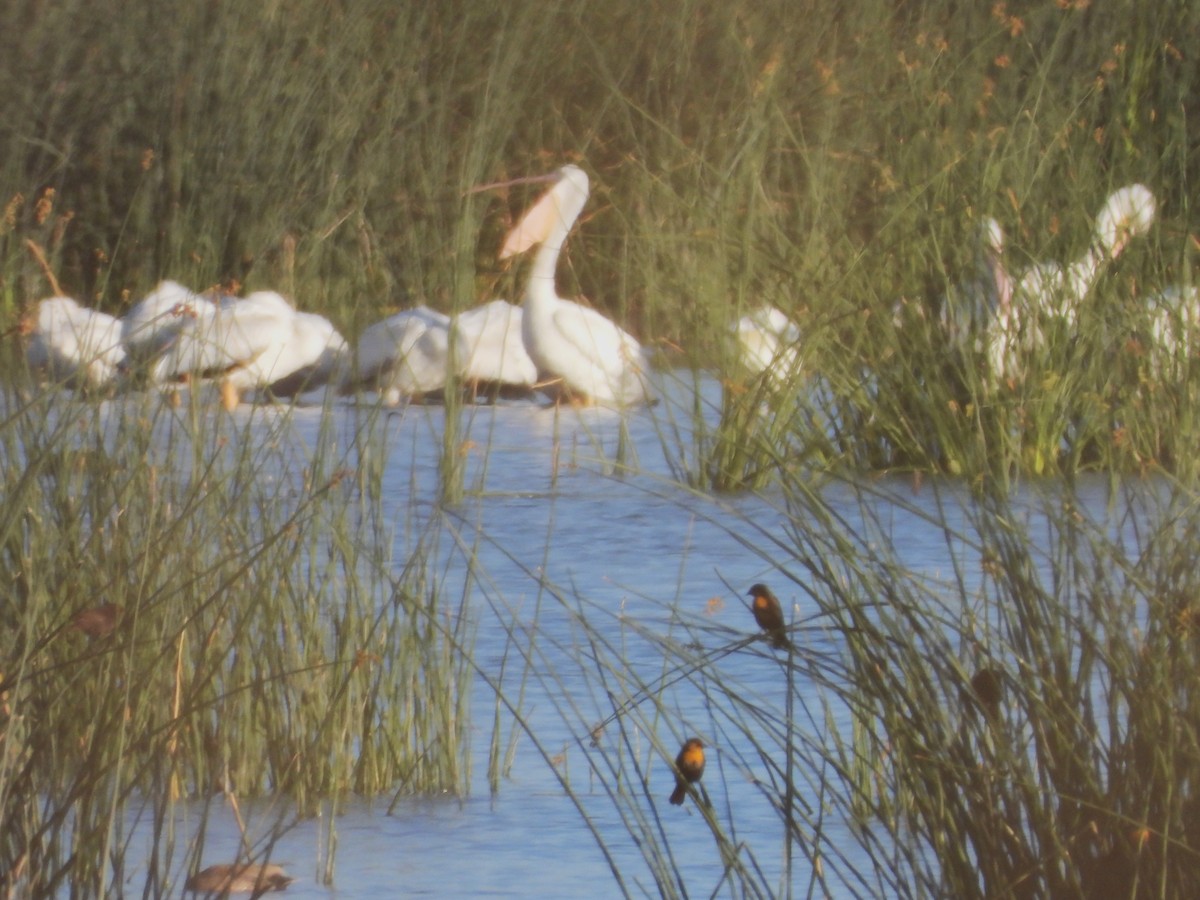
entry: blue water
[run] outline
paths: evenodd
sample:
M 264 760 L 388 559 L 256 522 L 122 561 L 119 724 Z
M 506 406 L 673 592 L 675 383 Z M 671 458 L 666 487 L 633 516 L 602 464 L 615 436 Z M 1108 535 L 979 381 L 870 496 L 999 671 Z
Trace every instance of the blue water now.
M 320 428 L 332 427 L 349 449 L 355 430 L 381 427 L 387 434 L 382 502 L 387 520 L 395 523 L 395 558 L 401 566 L 431 526 L 440 531 L 438 567 L 446 596 L 462 595 L 475 556 L 469 599 L 481 672 L 473 687 L 473 787 L 468 797 L 401 799 L 388 814 L 389 799 L 349 802 L 331 823 L 327 816 L 301 821 L 283 835 L 270 856 L 298 879 L 288 892 L 297 897 L 420 896 L 587 897 L 661 893 L 644 860 L 647 845 L 670 857 L 691 897 L 730 892 L 711 830 L 690 797 L 682 808 L 665 803 L 674 782 L 667 761 L 685 736 L 700 734 L 711 747 L 704 785 L 717 821 L 772 893 L 782 893 L 786 834 L 773 802 L 771 760 L 761 758 L 738 735 L 764 733 L 755 708 L 781 722 L 787 690 L 779 664 L 761 643 L 716 659 L 723 686 L 714 688 L 701 670 L 681 674 L 670 668 L 755 631 L 742 597 L 750 583 L 767 581 L 797 621 L 813 613 L 802 570 L 788 554 L 787 515 L 779 494 L 705 497 L 675 483 L 662 438 L 665 421 L 687 422 L 689 400 L 628 414 L 513 405 L 464 411 L 461 438 L 468 458 L 465 499 L 446 510 L 437 505 L 443 409 L 416 407 L 385 415 L 346 403 L 294 410 L 238 409 L 241 440 L 258 433 L 285 447 L 278 477 L 303 464 Z M 935 583 L 953 584 L 955 568 L 966 574 L 968 595 L 979 587 L 979 565 L 970 546 L 947 538 L 939 520 L 968 531 L 970 500 L 959 485 L 930 483 L 918 491 L 905 479 L 882 479 L 866 507 L 876 518 L 862 523 L 863 540 L 890 541 L 904 568 Z M 829 861 L 817 895 L 866 896 L 879 892 L 866 855 L 836 809 L 822 819 L 822 856 Z M 796 730 L 811 741 L 831 740 L 825 728 L 848 729 L 846 709 L 814 686 L 797 684 Z M 494 797 L 486 780 L 486 760 L 497 686 L 520 712 L 501 714 L 503 734 L 517 736 L 512 764 Z M 232 860 L 240 840 L 234 817 L 217 798 L 204 837 L 204 864 Z M 273 803 L 243 804 L 252 835 L 265 833 L 288 815 Z M 826 499 L 852 523 L 864 518 L 861 492 L 830 484 Z M 814 877 L 803 848 L 793 844 L 792 888 L 806 894 Z M 1084 485 L 1081 501 L 1099 517 L 1110 500 L 1102 481 Z M 816 623 L 806 633 L 806 650 L 837 653 L 837 641 Z M 179 823 L 180 847 L 197 838 L 199 812 L 194 807 Z M 706 703 L 705 690 L 736 694 L 737 712 L 729 717 L 730 703 Z M 336 837 L 332 887 L 321 883 L 332 832 Z M 623 439 L 635 471 L 614 475 Z M 718 387 L 707 380 L 701 386 L 714 416 Z M 593 747 L 591 728 L 620 709 Z M 819 782 L 822 773 L 797 772 L 797 783 Z M 183 421 L 166 419 L 156 427 L 170 431 Z M 138 885 L 136 866 L 127 872 L 131 891 Z M 602 648 L 588 642 L 597 633 L 607 642 Z M 185 877 L 181 852 L 176 884 Z

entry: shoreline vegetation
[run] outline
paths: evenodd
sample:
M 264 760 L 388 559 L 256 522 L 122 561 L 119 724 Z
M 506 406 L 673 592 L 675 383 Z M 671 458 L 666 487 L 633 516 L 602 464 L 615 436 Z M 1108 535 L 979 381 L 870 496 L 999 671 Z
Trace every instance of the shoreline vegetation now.
M 867 0 L 828 4 L 686 2 L 670 9 L 634 4 L 142 4 L 73 1 L 0 8 L 0 309 L 4 403 L 0 411 L 0 619 L 0 888 L 8 895 L 165 894 L 210 864 L 267 863 L 281 833 L 347 798 L 467 792 L 474 763 L 499 794 L 518 740 L 553 756 L 526 721 L 521 684 L 581 684 L 613 705 L 602 729 L 565 696 L 560 707 L 594 787 L 563 786 L 581 809 L 608 803 L 641 852 L 646 871 L 612 870 L 617 891 L 681 896 L 725 889 L 688 883 L 672 852 L 662 780 L 686 735 L 716 736 L 720 761 L 767 774 L 760 786 L 779 816 L 779 845 L 746 847 L 722 788 L 729 771 L 709 761 L 694 808 L 712 834 L 731 893 L 983 897 L 1194 897 L 1200 889 L 1200 584 L 1195 573 L 1199 322 L 1164 304 L 1193 290 L 1200 240 L 1194 200 L 1200 177 L 1200 11 L 1191 3 L 1001 2 L 980 7 Z M 548 584 L 528 559 L 529 594 L 570 611 L 588 658 L 548 655 L 493 591 L 457 519 L 487 503 L 465 480 L 463 410 L 450 400 L 436 445 L 439 492 L 385 515 L 386 411 L 364 402 L 345 412 L 349 434 L 323 426 L 313 446 L 297 447 L 273 407 L 240 416 L 28 389 L 17 323 L 49 291 L 46 270 L 79 302 L 119 316 L 163 278 L 240 293 L 275 289 L 351 337 L 394 311 L 424 304 L 449 316 L 499 296 L 520 302 L 526 269 L 499 263 L 497 248 L 531 198 L 527 189 L 471 194 L 472 188 L 573 164 L 587 169 L 593 191 L 557 270 L 561 295 L 583 298 L 658 354 L 660 373 L 697 397 L 690 410 L 666 403 L 633 414 L 653 418 L 674 483 L 646 488 L 712 507 L 778 592 L 813 604 L 779 648 L 725 632 L 662 598 L 669 636 L 649 622 L 621 624 L 662 645 L 661 679 L 628 670 L 611 628 L 615 611 L 594 606 L 583 587 Z M 945 299 L 977 271 L 979 223 L 996 220 L 1010 272 L 1086 255 L 1104 198 L 1127 184 L 1147 184 L 1158 201 L 1154 223 L 1099 275 L 1069 329 L 1054 330 L 1020 377 L 988 378 L 982 350 L 950 346 L 943 325 Z M 172 823 L 178 803 L 232 804 L 251 797 L 279 801 L 245 828 L 242 859 L 210 860 L 200 842 L 176 847 Z M 742 314 L 781 309 L 800 333 L 787 376 L 739 371 L 730 329 Z M 950 573 L 937 581 L 906 571 L 889 509 L 924 517 L 944 534 Z M 749 696 L 722 661 L 736 649 L 780 667 L 784 701 Z M 965 519 L 909 508 L 896 472 L 939 499 L 969 499 Z M 788 527 L 773 533 L 723 503 L 751 491 L 783 513 Z M 696 687 L 706 718 L 686 722 L 660 693 L 677 680 Z M 474 655 L 476 628 L 503 628 L 502 677 Z M 135 876 L 125 815 L 141 808 L 153 843 Z M 1081 509 L 1075 483 L 1094 472 L 1111 483 L 1104 511 Z M 636 482 L 640 471 L 622 439 L 603 471 Z M 495 685 L 494 709 L 470 708 L 477 684 Z M 758 864 L 783 846 L 782 884 Z M 702 397 L 700 371 L 718 373 L 720 396 Z M 326 877 L 334 879 L 335 816 L 330 815 Z M 467 588 L 448 595 L 450 566 Z

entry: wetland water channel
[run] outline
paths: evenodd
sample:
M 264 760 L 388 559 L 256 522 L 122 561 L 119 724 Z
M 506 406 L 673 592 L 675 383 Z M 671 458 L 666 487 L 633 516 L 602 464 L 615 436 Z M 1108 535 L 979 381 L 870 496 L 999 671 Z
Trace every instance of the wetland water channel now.
M 395 565 L 402 565 L 436 531 L 434 571 L 446 596 L 467 598 L 464 608 L 473 621 L 472 772 L 467 796 L 354 799 L 335 812 L 333 887 L 319 879 L 330 850 L 329 812 L 295 823 L 278 839 L 271 857 L 298 880 L 287 891 L 293 897 L 417 896 L 586 897 L 659 893 L 635 830 L 648 821 L 692 896 L 722 894 L 722 862 L 708 825 L 690 797 L 681 808 L 666 804 L 674 779 L 663 753 L 691 733 L 702 734 L 711 747 L 703 784 L 715 815 L 777 893 L 782 893 L 787 839 L 766 785 L 773 777 L 728 743 L 733 733 L 705 700 L 703 667 L 678 669 L 679 660 L 756 633 L 744 594 L 755 581 L 772 584 L 793 621 L 811 614 L 801 569 L 787 556 L 786 504 L 778 493 L 708 496 L 681 485 L 664 454 L 664 420 L 687 421 L 670 402 L 621 417 L 611 412 L 510 405 L 464 409 L 457 439 L 466 459 L 465 497 L 448 508 L 438 503 L 445 410 L 422 406 L 376 415 L 384 450 L 381 502 L 393 531 Z M 947 531 L 966 527 L 969 508 L 961 487 L 945 481 L 915 490 L 911 478 L 877 479 L 868 502 L 903 567 L 957 585 L 951 571 L 978 572 L 968 549 L 947 540 Z M 337 404 L 329 408 L 243 407 L 234 413 L 242 442 L 261 434 L 290 443 L 299 467 L 322 429 L 348 434 L 362 426 L 363 405 Z M 750 702 L 782 718 L 787 689 L 779 661 L 761 641 L 720 656 L 721 676 Z M 198 804 L 182 804 L 175 841 L 193 842 L 203 821 L 205 863 L 233 859 L 241 839 L 234 814 L 217 800 L 201 815 Z M 857 862 L 871 866 L 850 825 L 834 816 L 824 823 L 823 839 L 841 858 L 825 873 L 830 896 L 869 896 L 869 883 L 847 876 Z M 795 729 L 819 741 L 825 728 L 849 728 L 845 706 L 797 680 Z M 513 706 L 499 709 L 503 745 L 513 740 L 509 767 L 492 793 L 486 761 L 497 717 L 496 685 Z M 291 819 L 282 800 L 241 801 L 241 811 L 253 836 Z M 844 485 L 829 484 L 825 499 L 850 523 L 863 514 L 863 494 Z M 1080 502 L 1101 517 L 1112 505 L 1109 484 L 1098 479 L 1078 486 Z M 792 849 L 793 888 L 805 894 L 813 880 L 806 853 Z M 632 697 L 638 713 L 591 738 L 591 729 Z M 806 646 L 836 654 L 839 640 L 816 625 L 805 632 Z M 640 765 L 610 769 L 587 758 L 611 753 L 636 757 Z M 700 387 L 715 410 L 720 387 L 707 379 Z M 815 773 L 796 773 L 801 794 L 820 779 Z M 125 868 L 131 889 L 140 884 L 133 853 Z M 512 642 L 526 639 L 535 648 L 521 661 Z M 138 811 L 130 810 L 129 825 L 136 846 Z M 614 475 L 615 459 L 623 454 L 629 469 Z M 185 853 L 179 852 L 176 884 L 182 884 Z M 798 798 L 810 808 L 821 803 L 815 795 Z M 599 642 L 612 656 L 594 659 Z M 621 783 L 602 785 L 598 771 Z M 677 650 L 664 664 L 664 645 Z

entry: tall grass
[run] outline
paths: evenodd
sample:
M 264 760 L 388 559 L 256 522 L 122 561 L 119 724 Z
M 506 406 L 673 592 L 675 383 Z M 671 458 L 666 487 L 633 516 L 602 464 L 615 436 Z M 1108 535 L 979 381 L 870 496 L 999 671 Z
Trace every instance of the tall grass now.
M 832 485 L 788 482 L 786 532 L 715 505 L 710 514 L 777 571 L 771 576 L 781 594 L 801 596 L 803 613 L 793 622 L 791 651 L 772 650 L 749 619 L 712 618 L 655 584 L 637 598 L 660 612 L 627 617 L 579 586 L 545 585 L 550 599 L 572 618 L 574 634 L 557 650 L 542 640 L 530 651 L 571 734 L 561 752 L 564 785 L 590 822 L 618 816 L 642 862 L 617 864 L 616 881 L 625 894 L 646 888 L 667 897 L 728 891 L 738 896 L 1185 897 L 1196 891 L 1197 866 L 1194 581 L 1188 564 L 1199 509 L 1194 491 L 1160 480 L 1121 487 L 1104 499 L 1092 483 L 1086 508 L 1073 484 L 1049 481 L 1033 490 L 974 497 L 959 484 L 927 483 L 922 501 L 905 501 L 910 486 L 898 481 Z M 701 733 L 709 744 L 709 766 L 696 791 L 696 819 L 682 826 L 664 799 L 671 786 L 669 763 L 684 737 Z M 907 539 L 920 519 L 946 537 L 938 562 L 914 571 Z M 764 807 L 778 824 L 778 842 L 743 839 L 749 828 L 761 835 Z M 713 842 L 709 865 L 696 866 L 698 834 Z M 615 857 L 622 833 L 607 831 L 596 839 Z
M 866 551 L 884 523 L 869 523 L 863 536 L 846 535 L 832 522 L 833 539 L 811 530 L 795 534 L 817 603 L 838 632 L 845 635 L 852 699 L 868 739 L 855 750 L 866 755 L 876 781 L 858 797 L 900 844 L 908 879 L 957 896 L 1133 896 L 1135 881 L 1139 896 L 1185 896 L 1195 890 L 1196 851 L 1190 810 L 1196 735 L 1186 724 L 1195 686 L 1179 669 L 1190 667 L 1190 585 L 1171 559 L 1193 540 L 1195 496 L 1159 482 L 1118 496 L 1095 517 L 1073 501 L 1074 491 L 1051 489 L 1030 498 L 1044 524 L 1032 533 L 1018 502 L 997 499 L 971 508 L 968 533 L 947 533 L 957 579 L 942 587 L 912 578 L 891 554 Z M 1002 689 L 999 702 L 981 697 L 973 680 L 983 669 L 994 673 Z M 837 542 L 841 564 L 829 571 L 829 541 Z M 819 512 L 802 499 L 807 514 Z
M 365 417 L 359 431 L 336 435 L 329 424 L 311 445 L 274 411 L 253 412 L 240 421 L 196 409 L 175 411 L 159 401 L 88 404 L 52 391 L 8 410 L 3 430 L 4 515 L 0 533 L 9 584 L 3 657 L 3 863 L 8 891 L 52 893 L 66 885 L 91 894 L 120 889 L 122 872 L 110 870 L 108 847 L 125 829 L 125 811 L 148 803 L 155 836 L 169 835 L 181 801 L 221 793 L 233 797 L 282 796 L 278 824 L 354 793 L 464 791 L 469 775 L 465 654 L 473 644 L 469 621 L 441 591 L 424 538 L 407 566 L 392 559 L 397 535 L 357 484 L 359 460 L 380 452 L 378 423 Z M 79 611 L 116 603 L 124 612 L 112 633 L 89 637 L 72 625 Z M 150 870 L 159 877 L 171 870 L 169 844 L 156 842 L 164 854 Z
M 394 308 L 423 302 L 449 312 L 498 296 L 519 299 L 522 274 L 495 263 L 495 247 L 528 198 L 517 191 L 486 200 L 464 192 L 479 182 L 580 161 L 593 173 L 593 194 L 559 273 L 561 293 L 585 298 L 693 373 L 715 369 L 723 390 L 676 418 L 654 410 L 673 473 L 690 487 L 733 491 L 782 484 L 793 532 L 746 546 L 802 581 L 824 618 L 781 668 L 789 686 L 808 678 L 828 691 L 813 709 L 752 700 L 721 666 L 722 653 L 767 651 L 689 620 L 663 646 L 662 675 L 627 673 L 583 597 L 538 580 L 542 604 L 557 600 L 578 615 L 592 682 L 616 716 L 587 764 L 644 851 L 660 893 L 688 893 L 663 824 L 636 786 L 687 732 L 658 697 L 662 679 L 693 679 L 739 765 L 771 773 L 760 787 L 777 812 L 791 876 L 804 856 L 813 894 L 833 872 L 864 894 L 1071 895 L 1130 873 L 1163 896 L 1192 887 L 1191 592 L 1186 560 L 1196 505 L 1180 486 L 1142 557 L 1053 494 L 1047 535 L 1028 533 L 1007 489 L 1024 476 L 1169 469 L 1186 485 L 1194 475 L 1194 354 L 1185 349 L 1168 368 L 1151 363 L 1146 296 L 1194 280 L 1198 15 L 1193 3 L 1053 3 L 768 3 L 433 5 L 308 3 L 139 5 L 103 1 L 5 5 L 0 14 L 0 303 L 8 324 L 49 289 L 27 242 L 42 248 L 67 293 L 117 313 L 159 279 L 280 289 L 352 334 Z M 120 883 L 109 862 L 123 804 L 152 796 L 164 871 L 173 798 L 284 793 L 302 812 L 346 793 L 463 788 L 470 618 L 439 587 L 440 522 L 406 510 L 417 536 L 405 565 L 391 556 L 396 526 L 382 519 L 381 423 L 368 418 L 345 452 L 329 432 L 305 458 L 268 412 L 243 423 L 127 401 L 90 406 L 53 393 L 10 403 L 0 424 L 0 545 L 12 600 L 4 607 L 0 865 L 10 890 L 99 892 Z M 1009 266 L 1079 256 L 1106 192 L 1134 180 L 1151 185 L 1160 199 L 1160 223 L 1122 258 L 1089 299 L 1077 332 L 1057 335 L 1018 380 L 996 382 L 976 354 L 951 352 L 937 323 L 940 299 L 971 270 L 970 234 L 981 215 L 996 216 L 1009 236 Z M 952 472 L 981 503 L 968 527 L 946 526 L 948 547 L 969 559 L 948 586 L 906 574 L 888 529 L 870 521 L 873 491 L 855 482 L 872 544 L 806 485 L 814 471 Z M 729 346 L 729 324 L 761 303 L 785 309 L 804 334 L 801 376 L 783 388 L 744 377 Z M 702 812 L 732 882 L 747 893 L 776 893 L 736 834 L 736 810 Z M 440 502 L 451 509 L 467 495 L 467 437 L 452 385 L 440 456 Z M 113 634 L 89 639 L 70 625 L 73 612 L 108 601 L 126 610 Z M 826 833 L 837 816 L 854 821 L 873 871 L 860 873 Z M 1005 693 L 999 714 L 972 699 L 971 678 L 982 669 L 996 670 Z M 511 656 L 528 674 L 545 661 L 532 638 L 514 629 Z M 496 727 L 490 744 L 493 787 L 511 750 Z M 498 697 L 494 722 L 521 717 L 519 697 Z M 1044 582 L 1031 556 L 1046 544 L 1055 581 Z M 823 802 L 808 809 L 798 800 L 801 779 Z M 852 738 L 834 725 L 849 710 Z
M 996 469 L 1053 472 L 1080 462 L 1182 461 L 1142 405 L 1126 406 L 1131 365 L 1109 366 L 1098 383 L 1061 370 L 1080 361 L 1060 346 L 1054 370 L 1026 378 L 1028 394 L 1052 393 L 1058 401 L 982 389 L 978 360 L 966 359 L 946 398 L 945 348 L 912 331 L 895 333 L 897 302 L 932 327 L 940 297 L 970 266 L 970 235 L 982 214 L 997 217 L 1009 235 L 1011 268 L 1047 258 L 1073 259 L 1088 245 L 1091 217 L 1110 188 L 1137 179 L 1160 194 L 1162 223 L 1117 275 L 1121 288 L 1088 315 L 1074 342 L 1083 360 L 1128 342 L 1096 322 L 1137 324 L 1137 299 L 1168 283 L 1188 282 L 1195 251 L 1189 185 L 1195 181 L 1196 65 L 1182 44 L 1199 27 L 1190 5 L 1008 3 L 967 11 L 860 0 L 848 6 L 698 3 L 651 11 L 629 4 L 403 9 L 392 4 L 269 4 L 245 11 L 187 3 L 173 15 L 109 5 L 5 10 L 0 97 L 6 122 L 0 166 L 0 298 L 9 317 L 47 291 L 25 241 L 43 246 L 66 291 L 116 312 L 166 275 L 199 287 L 221 283 L 281 289 L 352 335 L 393 308 L 424 302 L 449 312 L 497 296 L 520 298 L 520 274 L 499 268 L 494 248 L 527 197 L 517 193 L 485 203 L 463 192 L 483 180 L 542 171 L 578 158 L 593 171 L 594 194 L 559 277 L 565 296 L 583 295 L 652 345 L 680 348 L 684 364 L 727 370 L 724 337 L 739 313 L 765 303 L 784 309 L 801 325 L 808 369 L 826 380 L 829 414 L 783 418 L 833 431 L 839 457 L 876 468 Z M 759 441 L 748 414 L 727 408 L 724 425 L 692 466 L 718 487 L 764 484 L 791 426 Z M 1122 444 L 1087 430 L 1062 451 L 1066 427 L 1099 409 L 1119 426 Z M 757 445 L 752 457 L 730 458 L 731 448 Z

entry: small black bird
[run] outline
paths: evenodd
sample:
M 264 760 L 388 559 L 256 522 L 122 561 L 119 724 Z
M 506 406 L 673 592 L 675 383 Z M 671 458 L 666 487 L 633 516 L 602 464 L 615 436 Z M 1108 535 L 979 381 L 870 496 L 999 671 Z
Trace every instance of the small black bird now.
M 676 778 L 676 786 L 668 801 L 674 805 L 682 805 L 687 792 L 687 784 L 699 781 L 703 773 L 705 765 L 705 757 L 702 740 L 694 737 L 686 741 L 675 760 Z
M 777 649 L 791 649 L 792 645 L 786 634 L 786 627 L 780 602 L 766 584 L 756 583 L 749 589 L 749 595 L 752 599 L 752 610 L 756 623 L 769 637 L 773 647 Z

